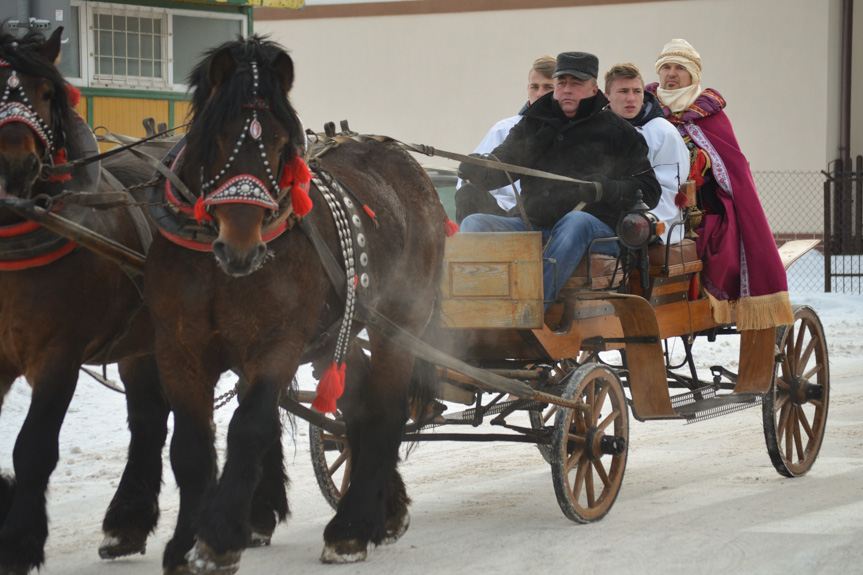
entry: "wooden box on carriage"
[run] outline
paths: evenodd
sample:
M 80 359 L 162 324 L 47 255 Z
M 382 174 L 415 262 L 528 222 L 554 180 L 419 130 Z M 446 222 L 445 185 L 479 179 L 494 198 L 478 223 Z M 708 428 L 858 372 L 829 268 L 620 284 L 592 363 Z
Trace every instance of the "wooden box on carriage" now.
M 541 234 L 537 232 L 459 233 L 447 239 L 441 288 L 442 298 L 442 326 L 453 329 L 474 328 L 517 328 L 532 329 L 541 328 L 543 319 L 542 282 L 542 255 Z

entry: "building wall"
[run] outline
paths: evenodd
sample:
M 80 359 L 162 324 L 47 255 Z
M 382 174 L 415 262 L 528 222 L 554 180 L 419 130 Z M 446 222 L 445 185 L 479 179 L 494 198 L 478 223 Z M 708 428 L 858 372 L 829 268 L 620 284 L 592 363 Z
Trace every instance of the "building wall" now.
M 324 122 L 348 119 L 352 128 L 358 132 L 385 134 L 404 141 L 460 152 L 470 152 L 494 122 L 516 113 L 526 98 L 527 71 L 535 57 L 570 50 L 592 51 L 599 56 L 601 74 L 617 61 L 634 61 L 649 82 L 655 80 L 654 62 L 664 43 L 673 38 L 686 38 L 700 51 L 704 65 L 702 86 L 716 88 L 729 101 L 726 110 L 753 171 L 797 170 L 820 171 L 837 155 L 841 0 L 681 0 L 661 2 L 635 1 L 627 3 L 571 2 L 578 6 L 511 10 L 317 18 L 290 12 L 256 12 L 256 32 L 269 34 L 289 49 L 295 61 L 296 79 L 292 99 L 307 126 L 320 132 Z M 854 129 L 854 147 L 863 154 L 863 129 Z M 452 167 L 454 163 L 436 158 L 424 163 Z M 858 94 L 861 82 L 863 58 L 857 58 Z M 858 111 L 854 121 L 860 128 L 863 113 Z M 858 31 L 863 7 L 857 7 Z M 532 5 L 526 1 L 506 5 Z

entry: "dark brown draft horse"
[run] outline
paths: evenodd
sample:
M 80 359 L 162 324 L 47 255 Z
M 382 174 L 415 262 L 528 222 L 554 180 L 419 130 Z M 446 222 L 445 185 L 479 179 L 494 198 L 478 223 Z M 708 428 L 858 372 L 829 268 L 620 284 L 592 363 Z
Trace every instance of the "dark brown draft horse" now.
M 320 359 L 325 366 L 333 361 L 339 323 L 347 306 L 330 280 L 317 251 L 294 215 L 284 219 L 291 203 L 285 171 L 298 164 L 297 150 L 303 147 L 302 127 L 287 97 L 294 78 L 292 59 L 275 43 L 256 37 L 216 47 L 192 72 L 193 116 L 186 146 L 175 161 L 176 171 L 198 201 L 197 219 L 210 225 L 211 251 L 180 237 L 166 229 L 154 242 L 147 259 L 145 295 L 154 320 L 159 371 L 175 417 L 170 459 L 181 492 L 177 528 L 164 553 L 165 573 L 231 573 L 238 569 L 241 553 L 258 535 L 268 535 L 288 512 L 278 401 L 302 361 Z M 362 225 L 365 231 L 353 238 L 354 253 L 347 274 L 334 218 L 318 184 L 311 186 L 312 210 L 301 218 L 303 228 L 314 227 L 333 254 L 352 291 L 366 292 L 360 299 L 415 336 L 421 334 L 429 320 L 442 266 L 445 215 L 431 182 L 413 158 L 393 144 L 348 142 L 328 152 L 311 166 L 324 179 L 338 179 L 353 206 L 367 204 L 376 214 L 377 226 L 364 210 L 349 216 L 342 229 Z M 408 386 L 414 358 L 370 328 L 370 359 L 355 346 L 347 345 L 346 386 L 339 404 L 345 416 L 353 460 L 350 487 L 324 533 L 323 562 L 347 562 L 365 559 L 369 542 L 395 541 L 408 528 L 408 497 L 396 468 L 401 434 L 408 416 Z M 251 383 L 228 428 L 226 461 L 218 479 L 212 422 L 214 388 L 221 373 L 233 368 Z M 351 337 L 361 326 L 354 321 Z
M 118 362 L 127 393 L 129 425 L 132 435 L 126 469 L 103 523 L 106 537 L 99 554 L 106 558 L 144 551 L 146 537 L 156 525 L 161 477 L 161 451 L 165 440 L 168 408 L 158 382 L 153 347 L 152 327 L 137 288 L 117 265 L 0 207 L 0 403 L 18 376 L 23 375 L 32 387 L 31 404 L 13 451 L 14 479 L 0 474 L 0 574 L 22 575 L 44 563 L 44 546 L 48 533 L 44 494 L 58 459 L 58 436 L 83 363 Z M 25 200 L 43 195 L 54 197 L 64 189 L 94 191 L 98 181 L 106 189 L 97 164 L 74 171 L 69 178 L 49 176 L 52 165 L 84 156 L 84 150 L 95 147 L 95 140 L 81 119 L 74 115 L 69 98 L 73 92 L 53 66 L 60 49 L 60 28 L 47 40 L 37 33 L 20 38 L 0 34 L 0 198 L 7 201 Z M 124 209 L 93 211 L 64 205 L 58 213 L 139 251 L 143 249 L 130 216 Z M 132 169 L 114 174 L 127 185 L 139 175 Z M 133 161 L 126 158 L 117 161 L 129 167 Z

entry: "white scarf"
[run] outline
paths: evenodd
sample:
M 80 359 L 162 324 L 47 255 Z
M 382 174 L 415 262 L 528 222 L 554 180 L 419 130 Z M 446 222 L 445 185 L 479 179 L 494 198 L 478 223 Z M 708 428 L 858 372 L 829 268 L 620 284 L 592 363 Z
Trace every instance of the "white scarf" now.
M 670 89 L 657 88 L 657 95 L 662 104 L 669 108 L 673 114 L 689 109 L 696 100 L 703 90 L 700 84 L 692 84 L 684 88 Z

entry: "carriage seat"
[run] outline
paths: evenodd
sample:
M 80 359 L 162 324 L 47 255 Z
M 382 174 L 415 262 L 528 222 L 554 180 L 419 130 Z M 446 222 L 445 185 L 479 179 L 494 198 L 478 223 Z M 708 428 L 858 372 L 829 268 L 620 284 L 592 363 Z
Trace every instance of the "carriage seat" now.
M 684 238 L 681 242 L 668 246 L 664 244 L 648 247 L 649 272 L 651 276 L 659 275 L 660 276 L 671 277 L 693 273 L 700 271 L 703 266 L 702 261 L 698 258 L 696 244 L 692 239 Z M 664 270 L 666 264 L 668 269 Z
M 580 290 L 606 290 L 618 287 L 622 280 L 622 271 L 615 257 L 601 254 L 592 254 L 589 258 L 585 256 L 572 275 L 563 286 L 561 291 Z M 684 239 L 679 243 L 668 246 L 662 244 L 648 247 L 648 256 L 650 275 L 672 277 L 696 272 L 702 270 L 702 261 L 698 258 L 695 241 L 689 239 Z M 588 260 L 590 265 L 590 280 L 588 283 Z M 668 270 L 663 270 L 667 262 Z

